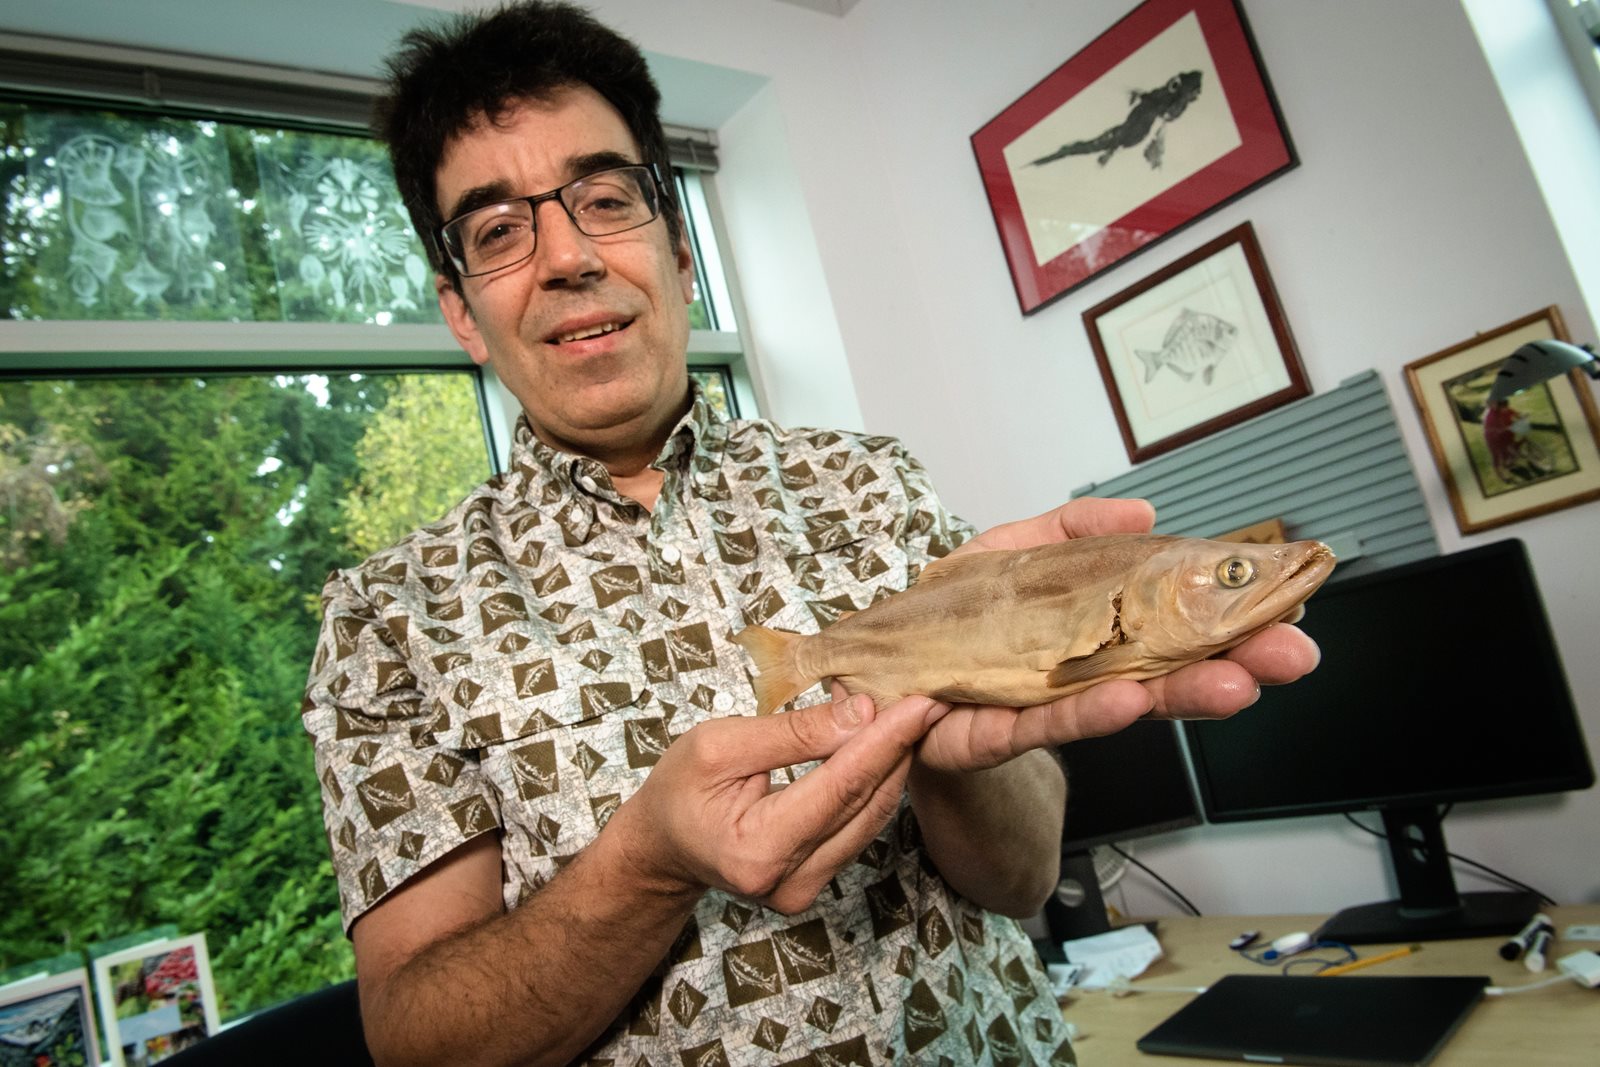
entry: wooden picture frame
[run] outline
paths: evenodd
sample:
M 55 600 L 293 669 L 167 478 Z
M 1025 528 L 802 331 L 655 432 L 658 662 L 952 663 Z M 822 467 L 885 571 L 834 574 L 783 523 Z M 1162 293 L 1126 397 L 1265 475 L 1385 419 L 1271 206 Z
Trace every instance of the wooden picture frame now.
M 1578 369 L 1514 395 L 1498 415 L 1485 409 L 1488 390 L 1503 361 L 1522 345 L 1535 340 L 1569 340 L 1558 308 L 1552 305 L 1405 366 L 1405 377 L 1462 534 L 1472 534 L 1600 498 L 1600 421 L 1592 387 Z
M 973 148 L 1023 314 L 1029 314 L 1298 163 L 1238 0 L 1146 0 L 972 135 Z
M 1309 383 L 1251 225 L 1245 222 L 1084 313 L 1083 320 L 1130 459 L 1137 463 L 1200 439 L 1311 393 Z

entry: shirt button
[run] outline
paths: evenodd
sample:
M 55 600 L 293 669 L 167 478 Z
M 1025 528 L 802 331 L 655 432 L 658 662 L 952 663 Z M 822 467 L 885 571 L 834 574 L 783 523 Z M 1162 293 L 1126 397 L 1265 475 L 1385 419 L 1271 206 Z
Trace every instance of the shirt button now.
M 578 485 L 587 492 L 594 493 L 597 491 L 597 483 L 592 476 L 585 474 L 578 479 Z
M 731 711 L 735 705 L 735 699 L 732 694 L 725 692 L 717 692 L 713 698 L 712 703 L 713 709 L 718 712 L 725 714 Z
M 674 546 L 669 544 L 663 547 L 660 551 L 660 557 L 665 564 L 672 565 L 677 564 L 681 558 L 681 552 Z

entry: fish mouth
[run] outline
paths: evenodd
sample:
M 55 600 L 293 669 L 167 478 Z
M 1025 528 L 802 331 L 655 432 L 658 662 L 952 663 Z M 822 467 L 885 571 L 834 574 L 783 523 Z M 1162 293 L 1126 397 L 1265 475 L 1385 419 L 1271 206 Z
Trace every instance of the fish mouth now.
M 1228 614 L 1244 626 L 1261 625 L 1277 621 L 1296 621 L 1303 613 L 1303 603 L 1330 575 L 1337 561 L 1333 550 L 1320 541 L 1304 541 L 1285 546 L 1280 554 L 1284 567 L 1281 577 L 1274 584 L 1264 587 L 1258 596 L 1238 602 Z

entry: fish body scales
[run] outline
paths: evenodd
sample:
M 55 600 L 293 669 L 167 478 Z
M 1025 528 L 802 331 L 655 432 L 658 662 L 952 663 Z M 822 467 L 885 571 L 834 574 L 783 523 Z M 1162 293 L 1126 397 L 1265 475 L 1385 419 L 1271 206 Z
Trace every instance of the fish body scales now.
M 752 626 L 734 637 L 756 660 L 759 709 L 769 712 L 820 679 L 832 678 L 882 704 L 916 692 L 950 702 L 1027 706 L 1059 698 L 1113 677 L 1147 679 L 1228 648 L 1294 610 L 1332 570 L 1333 554 L 1317 541 L 1280 545 L 1240 545 L 1165 535 L 1116 535 L 1073 540 L 1029 549 L 962 553 L 928 565 L 916 584 L 813 635 L 794 635 Z

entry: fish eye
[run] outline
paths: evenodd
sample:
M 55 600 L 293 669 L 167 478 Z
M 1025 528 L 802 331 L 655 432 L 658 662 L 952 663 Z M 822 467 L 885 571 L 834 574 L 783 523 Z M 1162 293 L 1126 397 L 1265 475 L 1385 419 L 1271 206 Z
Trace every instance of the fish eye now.
M 1256 574 L 1256 567 L 1250 560 L 1240 557 L 1231 557 L 1220 564 L 1217 569 L 1217 576 L 1221 584 L 1229 588 L 1240 588 L 1252 581 Z

